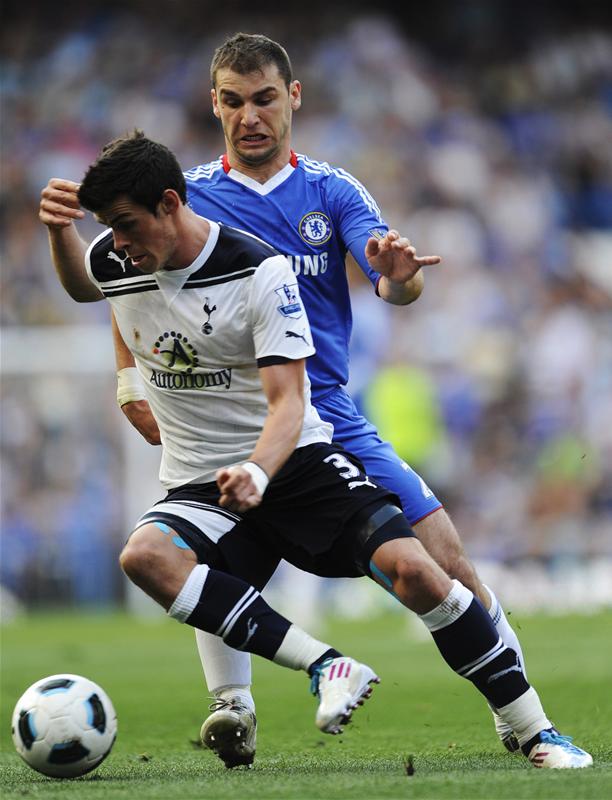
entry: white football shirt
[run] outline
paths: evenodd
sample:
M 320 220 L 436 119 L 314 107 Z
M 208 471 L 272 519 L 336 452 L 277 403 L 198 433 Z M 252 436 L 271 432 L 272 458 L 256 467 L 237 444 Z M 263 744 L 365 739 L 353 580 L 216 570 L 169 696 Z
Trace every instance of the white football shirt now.
M 237 229 L 209 221 L 211 228 L 206 244 L 192 264 L 181 270 L 162 270 L 150 275 L 138 271 L 123 251 L 114 251 L 112 232 L 108 229 L 92 242 L 85 257 L 89 277 L 111 303 L 122 337 L 133 354 L 147 389 L 147 397 L 159 426 L 163 450 L 159 478 L 167 489 L 185 484 L 213 481 L 217 469 L 242 463 L 249 458 L 260 435 L 267 413 L 267 403 L 259 375 L 259 367 L 280 361 L 306 358 L 315 353 L 309 325 L 300 297 L 297 280 L 287 259 L 258 238 Z M 305 377 L 305 416 L 298 447 L 320 441 L 330 442 L 334 426 L 322 421 L 310 400 L 310 381 Z

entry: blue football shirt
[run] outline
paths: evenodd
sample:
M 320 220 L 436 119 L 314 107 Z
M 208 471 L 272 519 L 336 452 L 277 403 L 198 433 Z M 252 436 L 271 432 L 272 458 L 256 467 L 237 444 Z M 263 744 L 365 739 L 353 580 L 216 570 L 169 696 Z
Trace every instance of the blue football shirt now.
M 347 172 L 303 155 L 292 153 L 289 164 L 263 185 L 231 168 L 226 155 L 185 172 L 189 204 L 196 213 L 216 221 L 237 227 L 262 239 L 288 257 L 299 283 L 301 297 L 308 315 L 316 352 L 307 362 L 313 399 L 319 398 L 348 381 L 349 349 L 352 321 L 349 290 L 345 267 L 345 257 L 348 250 L 375 286 L 379 276 L 368 264 L 363 251 L 368 238 L 383 235 L 388 229 L 373 198 L 361 183 Z

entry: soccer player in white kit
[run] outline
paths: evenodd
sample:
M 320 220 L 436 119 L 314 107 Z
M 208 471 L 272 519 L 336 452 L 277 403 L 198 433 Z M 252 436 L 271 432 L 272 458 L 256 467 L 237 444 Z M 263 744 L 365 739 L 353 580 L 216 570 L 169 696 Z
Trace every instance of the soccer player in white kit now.
M 85 258 L 90 285 L 60 269 L 61 281 L 77 301 L 109 299 L 123 337 L 130 333 L 131 351 L 147 388 L 147 397 L 159 426 L 163 450 L 160 478 L 169 493 L 139 519 L 120 557 L 124 572 L 176 619 L 223 638 L 226 643 L 309 674 L 319 700 L 316 721 L 322 732 L 338 733 L 378 679 L 373 670 L 314 639 L 269 607 L 257 590 L 268 580 L 268 553 L 322 576 L 370 577 L 421 617 L 448 665 L 472 683 L 516 734 L 524 754 L 538 767 L 583 767 L 592 764 L 591 757 L 555 730 L 525 676 L 516 651 L 504 644 L 482 603 L 457 580 L 452 581 L 427 553 L 405 520 L 398 497 L 369 478 L 358 459 L 331 441 L 331 431 L 312 406 L 303 360 L 314 352 L 309 325 L 295 278 L 286 259 L 258 238 L 199 216 L 186 205 L 185 179 L 171 151 L 136 132 L 109 143 L 87 172 L 79 190 L 79 201 L 110 228 L 92 243 Z

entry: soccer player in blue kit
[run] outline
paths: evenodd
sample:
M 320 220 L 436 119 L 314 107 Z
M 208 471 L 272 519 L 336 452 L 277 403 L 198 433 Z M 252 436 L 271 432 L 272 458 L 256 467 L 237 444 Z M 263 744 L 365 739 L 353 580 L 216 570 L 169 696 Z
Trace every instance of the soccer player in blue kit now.
M 457 578 L 477 596 L 488 611 L 504 643 L 523 659 L 520 644 L 492 590 L 481 583 L 449 516 L 427 484 L 378 435 L 373 425 L 359 413 L 344 387 L 348 381 L 351 308 L 344 260 L 349 252 L 373 284 L 376 292 L 384 301 L 403 306 L 417 299 L 423 288 L 422 267 L 438 264 L 438 256 L 419 257 L 409 240 L 387 226 L 372 196 L 356 178 L 341 169 L 293 152 L 290 141 L 292 113 L 301 106 L 301 84 L 293 78 L 289 56 L 279 44 L 264 36 L 238 33 L 216 49 L 211 66 L 213 112 L 223 126 L 226 154 L 185 172 L 189 205 L 196 213 L 256 235 L 288 257 L 299 282 L 301 296 L 308 315 L 316 352 L 307 362 L 313 401 L 322 419 L 334 425 L 334 440 L 361 459 L 369 475 L 399 495 L 407 520 L 431 556 L 451 578 Z M 216 699 L 202 727 L 202 742 L 219 755 L 228 767 L 252 763 L 255 754 L 256 730 L 249 654 L 229 648 L 219 636 L 195 631 L 208 687 Z M 48 226 L 53 263 L 82 263 L 87 246 L 72 223 L 83 216 L 77 197 L 78 183 L 53 178 L 42 192 L 40 219 Z M 118 372 L 118 401 L 127 417 L 150 443 L 159 443 L 159 431 L 149 408 L 128 347 L 114 325 Z M 520 749 L 513 731 L 493 711 L 497 734 L 510 752 Z M 211 323 L 216 309 L 203 307 Z

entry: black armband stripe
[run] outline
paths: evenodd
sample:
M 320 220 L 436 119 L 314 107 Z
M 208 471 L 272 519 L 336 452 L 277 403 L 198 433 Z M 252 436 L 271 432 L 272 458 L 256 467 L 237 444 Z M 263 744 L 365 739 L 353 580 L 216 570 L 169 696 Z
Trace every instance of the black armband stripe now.
M 298 359 L 293 359 L 283 356 L 270 356 L 257 359 L 257 364 L 258 368 L 281 364 L 288 363 L 294 360 L 300 360 Z

